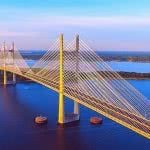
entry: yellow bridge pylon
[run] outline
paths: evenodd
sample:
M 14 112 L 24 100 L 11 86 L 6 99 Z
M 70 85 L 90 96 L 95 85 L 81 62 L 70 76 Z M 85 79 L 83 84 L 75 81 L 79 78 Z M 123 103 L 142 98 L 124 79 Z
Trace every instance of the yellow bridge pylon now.
M 78 103 L 74 101 L 74 113 L 70 114 L 65 114 L 64 103 L 64 58 L 63 49 L 64 45 L 63 40 L 63 34 L 61 34 L 59 40 L 60 40 L 59 43 L 59 52 L 60 50 L 59 55 L 59 103 L 58 122 L 59 124 L 63 124 L 72 122 L 80 120 L 79 119 L 79 105 Z M 76 39 L 76 51 L 78 54 L 79 46 L 79 37 L 77 34 Z M 77 64 L 76 68 L 78 68 L 78 58 L 76 58 L 76 66 Z
M 60 37 L 60 52 L 59 56 L 60 54 L 59 58 L 60 56 L 59 62 L 59 66 L 60 64 L 59 69 L 59 83 L 60 81 L 59 88 L 59 110 L 58 119 L 58 123 L 63 124 L 64 122 L 64 94 L 63 90 L 64 86 L 63 82 L 64 84 L 63 79 L 64 74 L 63 72 L 64 68 L 63 70 L 63 34 L 61 34 Z

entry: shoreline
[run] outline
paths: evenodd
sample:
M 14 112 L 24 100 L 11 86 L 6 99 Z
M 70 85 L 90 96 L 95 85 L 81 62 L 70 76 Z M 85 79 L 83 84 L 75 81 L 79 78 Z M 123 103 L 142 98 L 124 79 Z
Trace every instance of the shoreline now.
M 116 73 L 120 74 L 119 75 L 125 79 L 132 79 L 143 80 L 148 79 L 149 81 L 150 77 L 150 73 L 144 73 L 130 72 L 125 72 L 121 71 Z
M 150 73 L 144 73 L 128 72 L 124 72 L 120 71 L 122 72 L 116 72 L 123 78 L 121 79 L 130 80 L 150 80 Z M 25 83 L 29 82 L 27 83 L 31 83 L 33 82 L 34 84 L 34 81 L 27 79 L 18 75 L 17 76 L 17 82 L 15 83 Z M 103 78 L 107 78 L 105 76 L 106 73 L 112 74 L 115 72 L 108 71 L 110 72 L 106 71 L 98 71 L 98 72 Z M 9 72 L 8 81 L 11 81 L 12 79 L 12 77 L 10 77 L 10 73 Z M 0 81 L 0 85 L 3 85 L 3 80 L 2 80 Z M 116 78 L 108 78 L 111 80 L 118 79 Z M 2 78 L 2 74 L 1 76 L 0 74 L 1 80 Z

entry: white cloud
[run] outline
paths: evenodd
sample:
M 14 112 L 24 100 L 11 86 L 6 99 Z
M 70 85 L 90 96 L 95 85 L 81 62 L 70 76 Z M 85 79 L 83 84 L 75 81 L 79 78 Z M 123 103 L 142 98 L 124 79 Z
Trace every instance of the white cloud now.
M 38 16 L 23 16 L 19 18 L 15 18 L 12 20 L 2 20 L 1 18 L 0 25 L 0 40 L 3 41 L 3 39 L 14 40 L 18 43 L 19 47 L 24 48 L 29 48 L 34 47 L 38 49 L 40 47 L 48 47 L 50 38 L 56 37 L 60 32 L 64 32 L 64 34 L 72 35 L 75 33 L 81 33 L 81 36 L 86 37 L 90 40 L 94 40 L 95 44 L 97 48 L 101 47 L 106 49 L 109 48 L 119 49 L 123 48 L 130 49 L 149 49 L 148 38 L 149 40 L 150 24 L 150 17 L 134 17 L 130 16 L 130 17 L 125 16 L 119 17 L 115 16 L 111 17 L 86 17 L 56 16 L 52 16 L 42 14 Z M 136 28 L 136 30 L 133 29 Z
M 42 31 L 53 27 L 54 29 L 60 27 L 86 27 L 91 27 L 102 28 L 100 27 L 107 28 L 112 27 L 116 28 L 121 27 L 150 27 L 150 17 L 129 17 L 125 16 L 119 17 L 114 16 L 112 17 L 78 17 L 72 16 L 74 17 L 68 16 L 50 16 L 42 14 L 38 16 L 29 16 L 11 19 L 6 21 L 5 20 L 1 20 L 0 23 L 1 29 L 2 27 L 8 29 L 6 28 L 23 30 L 29 30 L 29 31 L 33 30 L 33 31 L 37 30 Z
M 37 17 L 29 18 L 30 19 L 25 21 L 27 21 L 36 26 L 36 25 L 40 27 L 45 26 L 54 26 L 52 27 L 59 26 L 73 26 L 90 27 L 108 27 L 129 26 L 150 26 L 150 17 L 114 17 L 116 16 L 112 17 L 79 17 L 61 16 L 41 16 Z
M 17 37 L 15 36 L 23 37 L 27 37 L 25 36 L 30 37 L 35 37 L 36 35 L 36 33 L 32 32 L 13 32 L 9 31 L 11 32 L 5 31 L 1 31 L 0 34 L 0 36 L 7 37 Z

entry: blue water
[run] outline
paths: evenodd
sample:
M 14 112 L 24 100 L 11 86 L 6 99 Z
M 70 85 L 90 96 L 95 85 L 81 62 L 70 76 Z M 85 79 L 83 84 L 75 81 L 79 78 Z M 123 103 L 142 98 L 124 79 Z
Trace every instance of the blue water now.
M 112 62 L 107 62 L 108 65 L 115 71 L 120 71 L 131 72 L 150 73 L 150 63 L 146 63 L 134 62 L 118 62 L 110 61 Z
M 150 63 L 146 63 L 134 62 L 118 62 L 113 61 L 109 62 L 105 62 L 115 71 L 120 71 L 131 72 L 135 72 L 140 73 L 138 72 L 143 73 L 150 73 Z M 26 61 L 29 66 L 31 67 L 37 62 L 34 60 L 28 60 Z M 97 63 L 100 65 L 101 67 L 101 63 Z M 84 65 L 81 66 L 84 68 Z
M 102 116 L 104 120 L 103 125 L 94 126 L 90 125 L 89 120 L 90 116 L 98 116 L 100 115 L 82 106 L 80 107 L 81 119 L 79 123 L 73 126 L 67 127 L 61 127 L 57 125 L 58 103 L 58 95 L 53 91 L 38 84 L 34 83 L 20 83 L 15 86 L 9 86 L 6 88 L 0 87 L 0 116 L 1 120 L 0 125 L 0 149 L 5 150 L 25 150 L 29 149 L 34 150 L 50 150 L 48 149 L 57 150 L 84 150 L 82 149 L 91 150 L 105 150 L 109 149 L 114 150 L 149 150 L 150 145 L 150 141 L 147 139 L 120 125 Z M 145 96 L 150 97 L 150 93 L 148 91 L 150 83 L 150 80 L 146 80 L 142 81 L 133 80 L 129 82 L 141 91 Z M 47 125 L 41 126 L 36 126 L 33 120 L 35 116 L 40 114 L 47 116 L 49 120 Z M 67 99 L 65 101 L 66 112 L 71 112 L 73 109 L 72 101 Z

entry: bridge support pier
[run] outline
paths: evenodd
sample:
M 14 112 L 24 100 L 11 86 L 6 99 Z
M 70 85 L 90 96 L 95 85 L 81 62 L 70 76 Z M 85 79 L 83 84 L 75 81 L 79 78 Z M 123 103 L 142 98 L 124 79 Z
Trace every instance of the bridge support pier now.
M 75 76 L 76 74 L 76 81 L 78 85 L 78 81 L 79 77 L 78 78 L 79 72 L 79 35 L 76 35 L 75 48 L 76 46 L 76 71 L 75 69 L 76 73 Z M 78 115 L 78 119 L 79 121 L 79 116 L 80 118 L 79 113 L 79 104 L 78 103 L 74 101 L 74 114 L 77 114 Z
M 74 102 L 74 114 L 78 114 L 79 116 L 79 104 L 76 102 Z
M 3 73 L 3 83 L 5 87 L 7 84 L 16 84 L 16 74 L 14 73 L 12 73 L 12 80 L 11 81 L 7 81 L 10 79 L 7 79 L 7 75 L 6 66 L 6 50 L 5 41 L 4 44 L 4 50 L 3 54 L 4 60 Z M 8 53 L 12 53 L 13 59 L 13 65 L 14 63 L 14 43 L 13 41 L 12 48 L 9 52 L 8 50 Z
M 4 45 L 4 51 L 3 55 L 4 59 L 3 57 L 4 61 L 4 63 L 3 70 L 4 68 L 3 73 L 3 83 L 5 87 L 7 83 L 7 78 L 6 65 L 6 59 L 5 52 L 6 50 L 5 41 L 3 47 Z
M 4 66 L 3 79 L 3 83 L 5 87 L 7 84 L 7 75 L 6 68 Z
M 13 73 L 13 84 L 16 84 L 16 75 L 17 74 Z
M 14 66 L 15 58 L 15 45 L 13 41 L 12 46 L 12 52 L 13 60 L 13 64 Z M 13 73 L 13 84 L 16 84 L 16 75 L 17 74 Z
M 14 73 L 13 72 L 12 76 L 13 74 L 12 79 L 11 81 L 8 81 L 7 76 L 7 72 L 4 68 L 3 75 L 3 83 L 5 87 L 7 84 L 16 84 L 16 74 Z

